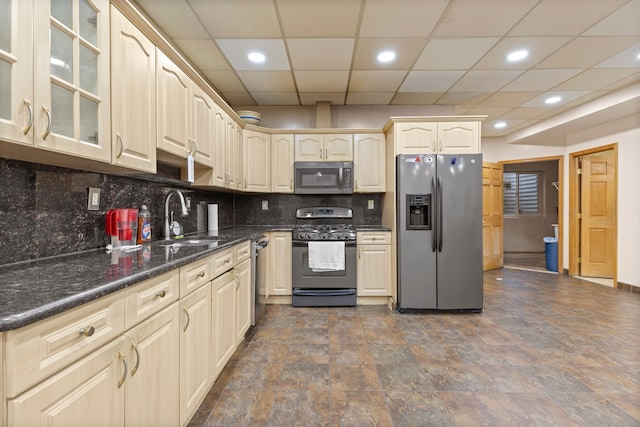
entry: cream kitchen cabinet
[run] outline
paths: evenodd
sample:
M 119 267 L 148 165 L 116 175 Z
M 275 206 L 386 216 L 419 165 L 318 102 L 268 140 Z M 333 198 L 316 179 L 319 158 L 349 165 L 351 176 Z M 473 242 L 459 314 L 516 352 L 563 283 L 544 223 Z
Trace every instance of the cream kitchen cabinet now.
M 354 191 L 358 193 L 375 192 L 386 192 L 385 147 L 385 138 L 384 134 L 356 134 L 354 137 L 354 168 L 355 176 Z
M 236 145 L 237 134 L 236 129 L 237 124 L 230 116 L 226 115 L 225 126 L 226 126 L 225 145 L 225 173 L 227 177 L 226 187 L 232 189 L 238 189 L 238 184 L 237 179 L 238 175 L 237 170 L 239 160 L 237 157 L 238 153 Z
M 225 153 L 227 147 L 226 140 L 226 129 L 227 115 L 223 109 L 217 105 L 214 105 L 214 134 L 213 138 L 214 150 L 214 158 L 213 173 L 210 180 L 201 182 L 202 184 L 225 188 L 227 187 L 228 177 L 227 157 Z
M 237 265 L 234 269 L 236 277 L 236 312 L 235 321 L 236 335 L 235 340 L 236 346 L 242 342 L 247 331 L 251 325 L 251 314 L 253 302 L 252 293 L 252 276 L 251 259 L 246 259 Z
M 157 169 L 156 158 L 156 89 L 155 85 L 156 69 L 156 46 L 112 5 L 111 10 L 111 63 L 112 81 L 117 83 L 111 86 L 112 98 L 112 133 L 112 158 L 114 164 L 146 172 L 155 173 Z
M 210 370 L 212 325 L 211 318 L 212 313 L 211 282 L 209 282 L 180 300 L 180 355 L 179 362 L 180 379 L 179 383 L 180 397 L 180 424 L 184 425 L 196 411 L 209 389 L 212 377 Z
M 391 232 L 376 232 L 364 231 L 357 233 L 357 248 L 358 252 L 357 267 L 357 297 L 388 297 L 392 295 L 391 246 Z
M 237 293 L 236 286 L 236 276 L 234 271 L 229 271 L 213 280 L 212 285 L 212 353 L 213 359 L 212 367 L 214 380 L 218 376 L 235 351 L 236 345 L 235 339 L 236 337 L 235 316 L 236 298 Z
M 268 262 L 267 281 L 267 302 L 274 302 L 291 303 L 290 298 L 292 294 L 292 236 L 291 232 L 268 232 L 267 237 L 269 243 L 266 249 Z
M 242 191 L 267 193 L 271 191 L 271 140 L 270 135 L 252 130 L 245 129 L 243 136 L 243 176 Z
M 244 162 L 243 158 L 244 148 L 243 140 L 244 130 L 238 123 L 235 123 L 235 130 L 236 132 L 234 146 L 234 157 L 233 155 L 234 166 L 233 168 L 235 176 L 235 189 L 242 190 L 244 173 Z
M 480 123 L 477 119 L 471 121 L 443 121 L 399 122 L 395 123 L 395 132 L 397 154 L 410 154 L 433 153 L 453 154 L 480 153 Z
M 271 134 L 271 192 L 276 193 L 293 193 L 294 189 L 293 184 L 294 150 L 294 136 L 291 134 Z
M 295 161 L 353 161 L 353 134 L 295 134 L 295 150 L 294 148 Z
M 190 83 L 190 111 L 191 115 L 190 126 L 191 126 L 188 140 L 189 146 L 189 150 L 194 157 L 194 161 L 201 165 L 208 167 L 213 167 L 214 163 L 214 147 L 212 143 L 212 138 L 215 133 L 214 129 L 215 121 L 214 101 L 209 95 L 194 83 Z

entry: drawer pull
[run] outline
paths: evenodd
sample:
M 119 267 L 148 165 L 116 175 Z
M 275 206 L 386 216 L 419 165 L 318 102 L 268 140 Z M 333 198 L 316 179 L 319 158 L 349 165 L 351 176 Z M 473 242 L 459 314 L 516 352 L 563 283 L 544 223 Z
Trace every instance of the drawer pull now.
M 87 328 L 81 328 L 79 331 L 79 335 L 87 337 L 91 337 L 95 332 L 95 328 L 92 326 L 91 326 Z
M 198 277 L 203 278 L 205 276 L 205 272 L 203 271 L 199 273 L 198 276 Z
M 230 259 L 226 259 L 224 262 L 224 264 L 226 264 L 230 263 L 231 260 Z
M 166 292 L 167 291 L 163 290 L 156 293 L 157 298 L 158 297 L 163 298 L 166 296 Z
M 119 358 L 122 362 L 124 366 L 124 370 L 123 375 L 118 382 L 118 388 L 121 388 L 125 381 L 127 376 L 128 367 L 127 363 L 126 358 L 122 351 L 118 350 L 118 356 Z
M 141 359 L 139 350 L 137 344 L 132 340 L 131 342 L 133 350 L 135 351 L 136 357 L 136 364 L 134 368 L 133 368 L 131 372 L 131 376 L 133 377 L 137 371 L 139 367 Z
M 23 128 L 23 135 L 27 135 L 31 129 L 33 124 L 33 108 L 31 104 L 28 99 L 24 98 L 23 103 L 27 106 L 29 113 L 29 117 L 27 125 Z
M 188 327 L 190 322 L 190 318 L 188 310 L 185 306 L 183 309 L 183 310 L 186 317 L 186 323 L 183 329 L 183 332 L 187 332 L 186 331 Z

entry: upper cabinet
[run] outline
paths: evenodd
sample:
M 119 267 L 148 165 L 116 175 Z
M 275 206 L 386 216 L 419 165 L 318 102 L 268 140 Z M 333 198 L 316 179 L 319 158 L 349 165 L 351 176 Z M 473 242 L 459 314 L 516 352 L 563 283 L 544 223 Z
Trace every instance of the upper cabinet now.
M 480 153 L 480 121 L 435 121 L 417 122 L 395 122 L 395 132 L 397 154 L 415 154 L 434 153 L 453 154 Z
M 206 166 L 213 167 L 214 162 L 213 157 L 213 146 L 212 141 L 215 133 L 214 129 L 215 119 L 214 101 L 203 90 L 191 82 L 190 89 L 191 126 L 188 140 L 188 150 L 194 156 L 194 160 L 199 163 Z
M 156 49 L 153 43 L 113 6 L 111 10 L 112 59 L 111 64 L 112 80 L 118 84 L 112 85 L 112 158 L 114 164 L 131 168 L 146 172 L 155 173 L 157 169 L 156 158 L 156 89 L 155 85 L 156 67 Z
M 293 176 L 294 154 L 294 137 L 290 134 L 271 134 L 271 192 L 278 193 L 293 193 Z
M 188 139 L 190 131 L 190 118 L 189 114 L 190 102 L 190 81 L 184 72 L 167 57 L 163 52 L 157 49 L 157 123 L 158 127 L 157 144 L 158 149 L 171 154 L 179 158 L 187 158 L 187 152 L 191 147 Z
M 34 142 L 34 135 L 33 122 L 34 118 L 33 77 L 33 1 L 20 0 L 2 0 L 0 4 L 0 138 L 6 140 L 32 146 Z
M 271 140 L 270 135 L 252 130 L 245 129 L 243 137 L 243 170 L 244 174 L 242 188 L 243 191 L 259 192 L 267 193 L 271 191 L 271 174 Z
M 353 161 L 353 134 L 295 134 L 295 161 Z
M 355 174 L 354 191 L 358 193 L 373 192 L 384 192 L 386 188 L 385 157 L 385 138 L 384 134 L 356 134 L 354 137 L 354 170 Z

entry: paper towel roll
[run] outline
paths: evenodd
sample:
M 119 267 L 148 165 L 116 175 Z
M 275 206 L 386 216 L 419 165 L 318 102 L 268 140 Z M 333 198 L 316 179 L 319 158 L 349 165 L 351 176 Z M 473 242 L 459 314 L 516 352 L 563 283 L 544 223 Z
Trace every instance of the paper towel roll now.
M 218 204 L 208 204 L 208 231 L 217 231 L 218 229 Z

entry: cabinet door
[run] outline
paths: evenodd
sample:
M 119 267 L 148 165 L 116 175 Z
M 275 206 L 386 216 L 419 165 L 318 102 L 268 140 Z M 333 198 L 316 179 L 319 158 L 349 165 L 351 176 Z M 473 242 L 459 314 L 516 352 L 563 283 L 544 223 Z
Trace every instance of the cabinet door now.
M 180 373 L 178 368 L 180 361 L 179 323 L 179 303 L 176 301 L 169 307 L 148 319 L 126 334 L 127 359 L 129 362 L 130 372 L 126 382 L 125 421 L 126 426 L 175 426 L 180 425 L 179 412 L 179 393 Z
M 355 180 L 354 191 L 359 193 L 370 192 L 384 192 L 386 188 L 385 149 L 385 138 L 383 134 L 361 134 L 354 136 L 354 158 Z
M 156 74 L 156 49 L 152 42 L 120 13 L 116 8 L 112 6 L 111 11 L 112 56 L 111 60 L 112 80 L 118 83 L 112 84 L 112 160 L 114 164 L 152 173 L 156 173 L 156 116 L 155 112 L 156 98 L 155 78 Z
M 480 153 L 480 123 L 476 121 L 470 122 L 450 122 L 438 123 L 438 152 L 446 154 L 451 154 Z
M 119 337 L 63 370 L 8 402 L 8 426 L 38 427 L 57 426 L 123 426 L 125 414 L 125 387 L 130 362 L 124 354 L 124 337 Z
M 353 135 L 349 134 L 328 134 L 324 136 L 324 155 L 323 159 L 326 161 L 353 161 Z
M 400 122 L 395 124 L 395 134 L 397 150 L 397 154 L 418 154 L 437 153 L 438 129 L 438 122 L 432 122 L 412 123 L 410 122 Z
M 34 53 L 35 143 L 37 147 L 100 161 L 111 163 L 110 112 L 110 61 L 109 0 L 71 0 L 66 2 L 38 1 L 34 11 Z
M 357 278 L 357 296 L 391 296 L 391 285 L 392 281 L 391 272 L 391 245 L 358 245 Z
M 226 179 L 225 187 L 229 188 L 236 188 L 235 175 L 235 159 L 236 151 L 235 153 L 236 133 L 236 122 L 226 114 L 225 124 L 226 122 L 225 151 L 225 158 L 224 167 Z
M 222 188 L 226 187 L 227 179 L 225 161 L 226 163 L 226 149 L 227 145 L 226 140 L 226 113 L 219 106 L 215 105 L 214 108 L 214 154 L 213 181 L 209 184 Z
M 322 161 L 324 157 L 324 142 L 323 135 L 319 134 L 311 134 L 307 135 L 295 135 L 295 161 Z
M 180 425 L 184 425 L 197 409 L 208 391 L 211 383 L 210 361 L 211 337 L 211 284 L 208 283 L 181 300 L 180 305 L 180 372 L 179 388 L 180 392 Z
M 177 66 L 163 53 L 157 48 L 157 123 L 158 127 L 157 142 L 157 148 L 171 154 L 180 159 L 186 158 L 189 147 L 188 137 L 190 130 L 190 82 L 184 72 Z
M 247 191 L 267 193 L 270 192 L 270 164 L 271 160 L 270 153 L 270 136 L 256 131 L 246 130 L 244 133 L 244 160 L 243 165 L 244 177 L 243 190 Z
M 245 334 L 251 325 L 251 313 L 253 305 L 251 259 L 247 259 L 235 267 L 236 281 L 236 336 L 235 340 L 236 346 L 244 340 Z
M 213 147 L 212 140 L 214 133 L 214 101 L 203 90 L 193 83 L 191 83 L 190 88 L 191 110 L 191 124 L 190 139 L 188 148 L 194 156 L 195 162 L 203 165 L 212 167 L 214 163 L 213 158 Z
M 294 156 L 294 144 L 293 135 L 289 134 L 271 134 L 271 192 L 280 193 L 293 193 L 293 178 Z
M 33 117 L 34 113 L 33 78 L 33 5 L 31 0 L 5 0 L 0 3 L 0 138 L 27 145 L 34 145 Z
M 236 330 L 235 326 L 236 286 L 235 273 L 230 271 L 215 279 L 212 283 L 212 312 L 213 354 L 213 366 L 214 372 L 213 379 L 217 377 L 233 354 L 235 350 L 235 336 Z
M 235 127 L 236 129 L 236 133 L 234 149 L 234 165 L 233 167 L 235 175 L 235 189 L 240 190 L 242 189 L 243 171 L 243 149 L 244 151 L 243 139 L 244 131 L 240 125 L 236 123 Z
M 267 252 L 269 261 L 268 265 L 269 271 L 267 272 L 268 284 L 267 295 L 275 295 L 288 296 L 292 295 L 292 280 L 291 276 L 292 266 L 291 262 L 292 254 L 292 238 L 290 232 L 274 232 L 269 234 L 269 244 L 267 247 Z

